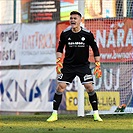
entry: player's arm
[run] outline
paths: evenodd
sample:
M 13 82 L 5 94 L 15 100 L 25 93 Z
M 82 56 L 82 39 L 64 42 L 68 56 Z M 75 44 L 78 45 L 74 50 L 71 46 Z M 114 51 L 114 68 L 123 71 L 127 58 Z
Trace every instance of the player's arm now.
M 100 56 L 94 56 L 95 63 L 96 62 L 100 62 Z
M 63 31 L 60 36 L 60 39 L 58 47 L 57 46 L 56 56 L 57 60 L 56 58 L 56 70 L 57 74 L 60 74 L 61 72 L 62 66 L 63 68 L 62 62 L 62 58 L 64 46 L 65 44 L 64 40 Z
M 62 58 L 62 55 L 64 55 L 60 52 L 56 52 L 56 58 Z
M 102 75 L 101 67 L 100 62 L 100 55 L 99 50 L 97 46 L 97 44 L 94 38 L 93 34 L 91 34 L 91 41 L 92 39 L 91 43 L 91 47 L 94 54 L 95 65 L 94 74 L 96 77 L 96 78 L 100 78 Z

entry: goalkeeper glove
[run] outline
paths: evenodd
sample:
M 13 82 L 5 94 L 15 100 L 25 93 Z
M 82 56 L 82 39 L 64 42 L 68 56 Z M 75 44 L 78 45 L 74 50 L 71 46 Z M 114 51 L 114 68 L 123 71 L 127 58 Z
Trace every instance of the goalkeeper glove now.
M 100 66 L 100 62 L 95 62 L 95 63 L 94 76 L 95 74 L 96 78 L 100 78 L 102 75 L 101 67 Z
M 61 74 L 61 70 L 63 66 L 61 60 L 61 58 L 57 58 L 56 63 L 56 70 L 57 74 Z

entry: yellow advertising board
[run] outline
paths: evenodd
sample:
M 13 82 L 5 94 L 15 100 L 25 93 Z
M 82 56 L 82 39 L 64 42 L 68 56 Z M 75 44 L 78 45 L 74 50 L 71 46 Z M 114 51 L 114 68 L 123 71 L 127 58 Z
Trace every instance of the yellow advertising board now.
M 120 97 L 119 92 L 115 92 L 111 91 L 112 92 L 107 92 L 103 91 L 105 92 L 97 92 L 98 100 L 99 111 L 100 110 L 111 110 L 109 109 L 113 106 L 117 106 L 120 105 Z M 66 110 L 77 110 L 78 106 L 78 92 L 74 92 L 70 91 L 72 92 L 66 92 Z M 89 100 L 88 95 L 85 91 L 84 98 L 84 104 L 85 110 L 92 110 Z

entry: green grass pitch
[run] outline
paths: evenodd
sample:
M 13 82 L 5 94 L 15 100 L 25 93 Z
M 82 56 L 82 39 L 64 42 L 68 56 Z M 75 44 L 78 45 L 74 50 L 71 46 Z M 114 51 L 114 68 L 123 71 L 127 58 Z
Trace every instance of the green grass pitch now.
M 45 114 L 27 115 L 22 114 L 18 115 L 1 115 L 0 118 L 0 133 L 133 133 L 133 114 L 111 115 L 101 115 L 104 121 L 102 122 L 97 122 L 93 121 L 93 117 L 91 115 L 83 117 L 77 117 L 76 114 L 59 114 L 59 120 L 55 122 L 46 122 L 46 119 L 51 115 L 48 113 L 43 113 Z

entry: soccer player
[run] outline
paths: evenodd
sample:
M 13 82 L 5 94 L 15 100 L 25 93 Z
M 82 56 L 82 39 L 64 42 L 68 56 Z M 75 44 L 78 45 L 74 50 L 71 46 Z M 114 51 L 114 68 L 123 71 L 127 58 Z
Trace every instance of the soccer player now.
M 84 28 L 80 26 L 81 21 L 82 17 L 80 13 L 76 11 L 72 11 L 70 14 L 70 27 L 69 27 L 63 31 L 62 32 L 60 36 L 59 46 L 58 46 L 56 54 L 57 58 L 56 65 L 56 69 L 58 76 L 57 81 L 58 83 L 53 102 L 53 112 L 51 116 L 47 119 L 48 122 L 52 122 L 58 120 L 58 109 L 62 99 L 62 94 L 66 88 L 67 84 L 71 83 L 76 76 L 78 76 L 79 77 L 81 82 L 84 86 L 89 96 L 89 100 L 91 104 L 94 114 L 94 120 L 97 121 L 103 121 L 100 117 L 98 113 L 98 104 L 97 95 L 95 91 L 94 90 L 93 83 L 93 79 L 91 71 L 89 67 L 90 66 L 90 62 L 88 61 L 89 55 L 89 47 L 90 45 L 92 49 L 94 54 L 95 64 L 95 68 L 94 73 L 98 79 L 102 76 L 102 72 L 100 66 L 100 56 L 98 48 L 96 42 L 92 33 Z M 65 56 L 62 64 L 61 60 L 62 58 L 63 50 L 65 47 Z

